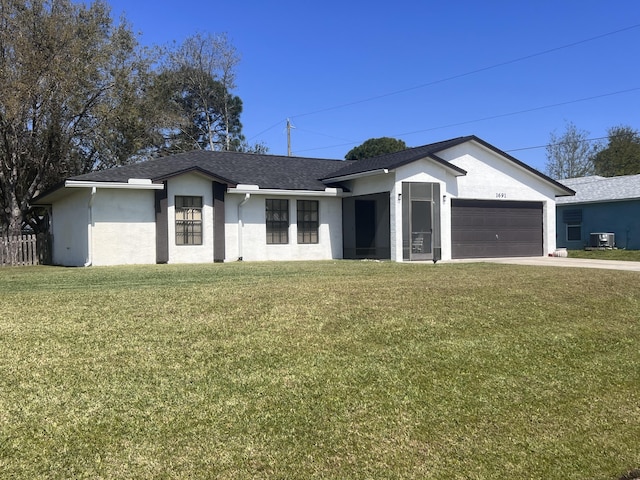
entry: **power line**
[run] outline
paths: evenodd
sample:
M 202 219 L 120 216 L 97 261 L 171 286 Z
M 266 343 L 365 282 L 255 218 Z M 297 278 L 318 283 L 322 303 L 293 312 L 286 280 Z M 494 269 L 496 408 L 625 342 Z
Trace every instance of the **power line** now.
M 333 138 L 333 139 L 351 143 L 353 143 L 353 140 L 335 136 L 319 132 L 306 129 L 302 128 L 297 129 L 302 132 L 306 132 L 314 135 L 327 137 L 328 138 Z
M 390 135 L 395 138 L 447 128 L 459 126 L 489 120 L 522 114 L 582 102 L 631 92 L 640 90 L 640 87 L 634 87 L 634 88 L 601 94 L 588 97 L 531 108 L 517 111 L 489 116 L 476 119 L 427 128 L 408 132 Z M 351 142 L 349 143 L 333 145 L 300 150 L 300 152 L 333 148 L 357 144 L 359 142 Z M 532 148 L 539 148 L 537 147 L 529 147 Z
M 607 93 L 568 101 L 551 104 L 512 112 L 494 115 L 466 121 L 449 124 L 441 126 L 433 127 L 395 135 L 392 136 L 405 136 L 430 131 L 447 128 L 464 125 L 472 123 L 517 115 L 566 105 L 588 101 L 600 98 L 622 94 L 640 90 L 640 87 L 637 87 L 629 89 Z
M 435 85 L 456 79 L 505 66 L 572 47 L 610 36 L 640 27 L 640 23 L 631 26 L 560 46 L 538 52 L 470 71 L 407 88 L 342 104 L 292 116 L 289 118 L 298 118 L 343 108 L 368 102 Z
M 568 143 L 564 141 L 559 141 L 561 142 L 551 143 L 546 145 L 525 147 L 518 148 L 506 150 L 503 150 L 508 153 L 513 152 L 546 148 L 549 146 L 557 146 L 562 145 Z M 613 138 L 623 138 L 627 136 L 627 134 L 623 134 L 619 135 L 610 135 L 602 137 L 598 137 L 580 140 L 577 140 L 577 143 L 590 143 L 603 140 L 609 140 Z
M 286 119 L 284 120 L 279 120 L 278 122 L 269 127 L 257 134 L 249 138 L 248 141 L 250 141 L 260 136 L 270 130 L 282 124 L 283 121 L 287 122 L 286 121 Z
M 542 51 L 495 64 L 467 72 L 436 80 L 415 86 L 383 94 L 325 108 L 305 113 L 294 115 L 288 118 L 298 118 L 312 115 L 372 101 L 388 97 L 442 83 L 504 66 L 558 51 L 576 46 L 620 33 L 640 27 L 640 24 L 635 24 L 630 26 L 613 31 Z M 282 124 L 287 119 L 283 119 L 274 124 L 248 139 L 250 141 L 258 137 Z M 308 149 L 304 151 L 316 150 L 317 149 Z M 319 149 L 332 147 L 320 147 Z

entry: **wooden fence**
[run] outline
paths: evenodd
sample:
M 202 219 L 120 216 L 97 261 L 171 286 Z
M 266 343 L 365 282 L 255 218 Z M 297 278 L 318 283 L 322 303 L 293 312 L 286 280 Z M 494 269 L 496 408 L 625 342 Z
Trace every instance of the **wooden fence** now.
M 46 264 L 51 264 L 51 236 L 46 234 L 32 234 L 10 237 L 0 237 L 0 267 L 5 266 L 20 266 Z

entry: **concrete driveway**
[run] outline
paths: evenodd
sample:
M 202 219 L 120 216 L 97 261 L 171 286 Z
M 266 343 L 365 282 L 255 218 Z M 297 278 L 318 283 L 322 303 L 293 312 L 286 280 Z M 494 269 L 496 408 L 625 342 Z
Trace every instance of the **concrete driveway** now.
M 545 266 L 585 268 L 635 271 L 640 272 L 640 262 L 604 260 L 580 259 L 561 257 L 511 257 L 508 258 L 461 259 L 451 260 L 442 263 L 486 262 L 494 263 L 522 265 Z

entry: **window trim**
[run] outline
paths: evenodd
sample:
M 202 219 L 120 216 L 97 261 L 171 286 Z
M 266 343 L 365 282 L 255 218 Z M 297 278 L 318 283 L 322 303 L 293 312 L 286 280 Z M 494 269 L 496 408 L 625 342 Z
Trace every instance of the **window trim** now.
M 204 231 L 203 224 L 203 196 L 181 195 L 174 195 L 174 202 L 175 232 L 175 242 L 176 246 L 194 246 L 203 245 L 204 241 L 203 236 Z
M 289 244 L 289 230 L 290 224 L 289 199 L 267 198 L 265 201 L 265 219 L 266 241 L 267 245 L 280 245 Z M 279 219 L 273 218 L 278 214 L 282 217 Z
M 319 244 L 319 200 L 297 200 L 296 206 L 297 216 L 297 244 Z M 311 215 L 311 220 L 305 220 L 305 215 Z

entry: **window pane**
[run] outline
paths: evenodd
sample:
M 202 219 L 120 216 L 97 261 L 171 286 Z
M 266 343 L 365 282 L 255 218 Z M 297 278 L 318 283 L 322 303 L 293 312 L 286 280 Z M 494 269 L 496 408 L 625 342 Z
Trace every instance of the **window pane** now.
M 298 232 L 297 239 L 298 243 L 318 243 L 319 213 L 318 215 L 319 206 L 319 202 L 314 200 L 297 200 L 297 228 Z
M 570 241 L 580 241 L 581 239 L 581 225 L 568 225 L 567 228 L 567 240 Z
M 266 199 L 266 238 L 267 244 L 288 244 L 289 213 L 289 205 L 288 200 L 278 199 Z
M 203 229 L 202 222 L 202 197 L 186 196 L 175 196 L 175 217 L 176 245 L 202 245 L 202 233 Z

